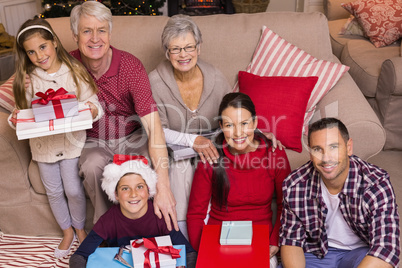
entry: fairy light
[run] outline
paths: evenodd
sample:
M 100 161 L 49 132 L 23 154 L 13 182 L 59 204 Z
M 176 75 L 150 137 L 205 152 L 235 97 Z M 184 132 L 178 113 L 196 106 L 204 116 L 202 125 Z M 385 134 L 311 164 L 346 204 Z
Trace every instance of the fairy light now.
M 153 16 L 162 14 L 159 12 L 159 8 L 161 8 L 167 0 L 121 0 L 117 1 L 111 0 L 94 0 L 104 4 L 110 9 L 113 15 L 151 15 Z M 87 0 L 42 0 L 42 4 L 44 11 L 37 16 L 44 18 L 69 16 L 70 13 L 73 7 L 87 1 Z

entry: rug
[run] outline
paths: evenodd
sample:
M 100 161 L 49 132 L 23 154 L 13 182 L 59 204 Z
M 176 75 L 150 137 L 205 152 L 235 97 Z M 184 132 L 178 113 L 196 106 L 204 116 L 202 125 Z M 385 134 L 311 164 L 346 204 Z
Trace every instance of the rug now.
M 62 238 L 48 237 L 37 237 L 14 235 L 8 235 L 0 232 L 0 268 L 22 267 L 27 268 L 47 267 L 52 268 L 68 268 L 69 259 L 78 247 L 78 241 L 76 240 L 73 245 L 70 253 L 67 257 L 60 259 L 54 258 L 54 250 L 58 245 L 61 239 Z

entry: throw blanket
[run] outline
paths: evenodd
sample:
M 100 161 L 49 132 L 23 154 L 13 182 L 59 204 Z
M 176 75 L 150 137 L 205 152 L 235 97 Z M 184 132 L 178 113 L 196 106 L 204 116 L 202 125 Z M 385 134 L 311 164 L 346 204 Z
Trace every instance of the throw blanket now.
M 41 267 L 64 268 L 68 268 L 69 257 L 73 254 L 78 247 L 78 241 L 76 240 L 73 245 L 70 254 L 66 257 L 62 259 L 58 259 L 54 257 L 54 250 L 60 242 L 62 238 L 48 237 L 35 237 L 15 235 L 8 235 L 0 232 L 0 267 L 15 267 L 34 268 Z

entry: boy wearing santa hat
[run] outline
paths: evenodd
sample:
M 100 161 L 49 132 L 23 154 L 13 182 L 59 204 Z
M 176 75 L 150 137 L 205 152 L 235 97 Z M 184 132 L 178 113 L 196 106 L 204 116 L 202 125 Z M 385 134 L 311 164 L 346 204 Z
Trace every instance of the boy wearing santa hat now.
M 195 267 L 197 254 L 180 231 L 168 231 L 164 218 L 160 219 L 155 215 L 152 198 L 156 192 L 157 175 L 148 164 L 147 158 L 141 156 L 137 156 L 115 155 L 113 162 L 105 167 L 102 182 L 102 188 L 114 204 L 97 222 L 90 233 L 70 259 L 70 268 L 85 267 L 89 255 L 93 253 L 100 244 L 105 241 L 109 247 L 119 247 L 122 245 L 130 245 L 130 240 L 166 235 L 170 235 L 173 245 L 177 245 L 182 244 L 186 246 L 187 267 Z

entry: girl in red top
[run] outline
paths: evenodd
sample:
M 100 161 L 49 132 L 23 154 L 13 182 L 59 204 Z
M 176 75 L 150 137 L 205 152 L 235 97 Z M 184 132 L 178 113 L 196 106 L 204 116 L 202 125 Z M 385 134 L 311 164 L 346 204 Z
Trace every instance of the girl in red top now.
M 250 98 L 242 93 L 229 93 L 223 99 L 219 108 L 220 124 L 221 132 L 216 139 L 216 147 L 221 155 L 217 164 L 199 163 L 195 172 L 190 197 L 187 215 L 187 220 L 189 239 L 194 249 L 198 250 L 205 219 L 207 215 L 209 203 L 211 200 L 211 207 L 207 224 L 221 225 L 222 221 L 235 220 L 250 220 L 255 224 L 262 224 L 269 225 L 270 231 L 270 248 L 271 262 L 275 264 L 276 260 L 272 259 L 279 250 L 278 244 L 280 221 L 280 216 L 276 217 L 275 225 L 272 222 L 273 212 L 271 208 L 271 203 L 276 192 L 277 215 L 281 215 L 282 205 L 282 182 L 290 172 L 289 163 L 286 154 L 282 149 L 272 152 L 270 143 L 266 138 L 257 128 L 257 118 L 254 105 Z

